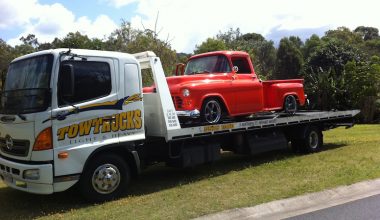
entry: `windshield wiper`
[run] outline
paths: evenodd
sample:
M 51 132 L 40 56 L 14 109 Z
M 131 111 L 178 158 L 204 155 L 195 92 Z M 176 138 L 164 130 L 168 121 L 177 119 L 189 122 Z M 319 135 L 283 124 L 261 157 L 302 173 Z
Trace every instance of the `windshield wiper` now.
M 207 70 L 203 70 L 203 71 L 196 72 L 196 74 L 200 74 L 209 73 L 211 72 Z
M 204 71 L 196 71 L 192 72 L 189 74 L 188 75 L 202 74 L 206 73 L 210 73 L 210 71 L 206 70 L 202 70 Z

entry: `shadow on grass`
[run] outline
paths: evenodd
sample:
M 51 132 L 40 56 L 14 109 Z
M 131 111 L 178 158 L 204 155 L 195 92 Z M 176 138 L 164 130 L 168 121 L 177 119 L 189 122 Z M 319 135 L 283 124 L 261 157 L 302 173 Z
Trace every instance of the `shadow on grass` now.
M 294 157 L 302 156 L 292 152 L 290 149 L 285 149 L 252 156 L 240 155 L 235 155 L 231 153 L 224 153 L 221 160 L 211 164 L 201 165 L 194 168 L 183 169 L 169 168 L 161 164 L 153 166 L 144 171 L 138 178 L 134 180 L 129 189 L 129 195 L 134 196 L 140 196 L 183 185 L 189 184 L 201 180 L 215 177 L 223 175 L 233 171 L 237 171 L 260 165 L 265 163 L 279 161 Z M 0 189 L 0 205 L 1 219 L 31 219 L 56 214 L 68 212 L 94 205 L 85 202 L 79 194 L 76 188 L 71 189 L 65 192 L 48 195 L 36 195 L 18 191 L 7 187 Z M 329 143 L 324 145 L 323 151 L 331 150 L 345 146 L 345 144 L 337 144 Z
M 302 153 L 295 153 L 289 149 L 285 149 L 281 150 L 273 151 L 250 156 L 244 155 L 237 155 L 230 153 L 223 154 L 222 159 L 211 164 L 201 165 L 194 168 L 179 169 L 177 168 L 169 168 L 162 165 L 157 165 L 149 168 L 139 176 L 137 180 L 131 185 L 129 194 L 135 196 L 144 195 L 162 190 L 192 183 L 201 180 L 215 177 L 223 175 L 233 171 L 237 171 L 271 162 L 279 161 L 294 157 L 302 156 Z M 346 146 L 346 144 L 327 143 L 323 146 L 322 151 L 326 151 L 335 149 Z

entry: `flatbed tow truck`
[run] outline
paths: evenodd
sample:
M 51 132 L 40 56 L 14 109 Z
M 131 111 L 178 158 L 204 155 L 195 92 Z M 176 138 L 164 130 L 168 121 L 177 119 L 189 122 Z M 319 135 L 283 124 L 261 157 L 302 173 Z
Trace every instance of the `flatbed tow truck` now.
M 252 116 L 238 121 L 228 120 L 218 124 L 181 124 L 178 118 L 159 57 L 152 52 L 145 52 L 134 54 L 101 51 L 56 49 L 34 53 L 15 59 L 10 65 L 2 97 L 0 120 L 0 178 L 10 187 L 31 193 L 46 194 L 63 191 L 77 184 L 86 199 L 94 201 L 103 201 L 112 199 L 124 194 L 132 177 L 140 173 L 143 168 L 151 164 L 162 162 L 169 166 L 182 168 L 215 161 L 220 159 L 221 151 L 230 151 L 240 154 L 253 154 L 288 147 L 290 143 L 293 148 L 307 152 L 318 152 L 323 144 L 323 131 L 340 126 L 350 127 L 354 125 L 354 116 L 358 114 L 359 110 L 337 111 L 300 111 L 292 115 L 281 113 L 271 113 Z M 150 69 L 156 86 L 156 92 L 143 94 L 141 75 L 143 69 Z M 29 74 L 28 82 L 20 83 L 23 74 Z M 9 81 L 15 77 L 11 74 L 18 74 L 18 84 Z M 42 68 L 46 78 L 39 76 Z M 29 82 L 35 85 L 25 87 Z M 31 80 L 38 76 L 38 80 Z

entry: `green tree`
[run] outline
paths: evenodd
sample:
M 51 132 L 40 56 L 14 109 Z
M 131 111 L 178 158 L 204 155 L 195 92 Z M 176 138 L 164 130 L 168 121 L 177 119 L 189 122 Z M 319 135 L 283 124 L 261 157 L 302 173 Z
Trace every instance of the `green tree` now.
M 319 69 L 323 69 L 324 71 L 328 71 L 332 68 L 336 74 L 341 75 L 347 62 L 352 61 L 358 62 L 365 57 L 358 49 L 346 43 L 333 39 L 328 42 L 320 46 L 309 58 L 305 67 L 307 72 L 310 73 Z
M 9 63 L 17 56 L 14 53 L 14 49 L 3 40 L 0 37 L 0 71 L 1 83 L 0 87 L 2 91 L 3 84 L 8 68 Z
M 294 41 L 295 37 L 292 41 L 291 39 L 285 37 L 285 38 L 281 39 L 277 52 L 276 69 L 274 76 L 277 79 L 285 79 L 298 78 L 301 76 L 303 65 L 303 56 L 301 51 L 299 47 L 299 44 L 296 40 L 296 44 Z
M 239 39 L 241 39 L 242 35 L 239 28 L 236 28 L 235 30 L 232 28 L 231 27 L 228 31 L 224 32 L 219 32 L 219 34 L 217 34 L 216 39 L 219 40 L 223 41 L 227 48 L 231 50 L 237 50 L 239 46 Z
M 66 48 L 87 49 L 96 49 L 100 50 L 104 48 L 103 42 L 101 40 L 94 38 L 95 39 L 90 39 L 87 35 L 83 35 L 79 32 L 70 32 L 62 39 L 55 38 L 53 42 L 52 43 L 52 47 L 55 48 Z
M 380 66 L 379 57 L 375 56 L 370 61 L 362 62 L 348 62 L 345 66 L 345 84 L 347 91 L 347 95 L 346 99 L 349 100 L 350 107 L 357 108 L 361 109 L 361 114 L 363 122 L 367 123 L 373 121 L 375 115 L 376 109 L 376 101 L 379 97 L 380 93 Z
M 358 26 L 354 31 L 354 32 L 359 34 L 362 38 L 365 41 L 369 40 L 378 39 L 379 37 L 379 30 L 376 28 L 372 27 Z
M 198 54 L 208 52 L 222 50 L 226 50 L 228 49 L 225 43 L 221 40 L 216 39 L 212 38 L 208 38 L 204 43 L 203 41 L 200 45 L 196 45 L 196 49 L 194 50 L 194 54 Z
M 332 39 L 334 39 L 345 43 L 348 44 L 356 45 L 361 43 L 364 41 L 363 40 L 360 34 L 355 32 L 352 32 L 349 28 L 345 27 L 339 27 L 335 30 L 330 30 L 326 32 L 324 37 L 321 39 L 328 41 Z
M 304 59 L 307 60 L 310 56 L 313 53 L 317 50 L 322 46 L 323 42 L 319 37 L 318 35 L 314 34 L 310 37 L 310 38 L 306 40 L 304 45 L 301 49 L 301 50 L 303 54 Z
M 249 53 L 253 63 L 255 70 L 256 74 L 258 74 L 261 78 L 266 79 L 270 78 L 273 74 L 275 65 L 276 57 L 276 50 L 273 41 L 267 41 L 262 35 L 255 33 L 248 33 L 242 35 L 236 40 L 237 50 L 245 51 Z

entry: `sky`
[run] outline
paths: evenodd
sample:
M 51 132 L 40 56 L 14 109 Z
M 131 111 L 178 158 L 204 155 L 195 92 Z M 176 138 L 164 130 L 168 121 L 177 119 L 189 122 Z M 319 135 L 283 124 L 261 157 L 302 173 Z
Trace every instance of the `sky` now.
M 90 37 L 104 39 L 119 26 L 122 20 L 131 22 L 132 27 L 140 29 L 145 28 L 154 30 L 157 16 L 158 17 L 157 30 L 162 40 L 170 40 L 172 48 L 179 52 L 192 53 L 195 48 L 209 37 L 214 37 L 220 32 L 224 32 L 231 28 L 240 28 L 241 33 L 258 33 L 277 43 L 281 38 L 293 35 L 299 36 L 304 40 L 314 34 L 323 35 L 325 31 L 343 26 L 354 29 L 358 26 L 370 26 L 380 29 L 380 2 L 376 0 L 363 0 L 357 1 L 335 0 L 224 0 L 74 0 L 0 0 L 0 38 L 13 46 L 21 43 L 18 38 L 33 33 L 38 39 L 40 43 L 51 42 L 55 37 L 62 38 L 68 33 L 77 31 Z

